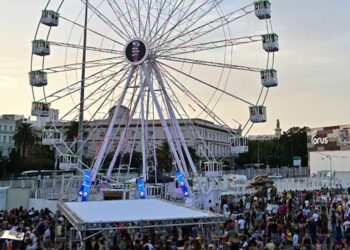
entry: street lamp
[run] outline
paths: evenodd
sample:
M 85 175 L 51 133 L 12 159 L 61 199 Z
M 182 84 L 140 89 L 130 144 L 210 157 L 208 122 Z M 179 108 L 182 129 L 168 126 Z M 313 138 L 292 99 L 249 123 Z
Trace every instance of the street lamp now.
M 326 155 L 326 156 L 330 161 L 329 170 L 330 176 L 330 180 L 329 178 L 330 182 L 330 186 L 332 190 L 333 187 L 333 175 L 332 171 L 333 173 L 332 168 L 332 157 L 336 157 L 337 156 Z M 324 160 L 326 159 L 322 158 L 320 159 Z

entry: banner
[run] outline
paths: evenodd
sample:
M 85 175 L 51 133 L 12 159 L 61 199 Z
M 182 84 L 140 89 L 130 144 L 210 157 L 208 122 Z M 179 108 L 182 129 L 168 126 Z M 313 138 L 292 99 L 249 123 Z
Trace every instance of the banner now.
M 139 178 L 138 180 L 137 178 L 137 183 L 138 189 L 140 196 L 141 199 L 146 199 L 145 185 L 144 182 L 143 178 Z
M 308 144 L 308 151 L 327 151 L 346 150 L 350 150 L 350 125 L 342 125 L 340 126 L 324 127 L 311 129 L 307 134 Z
M 189 196 L 189 192 L 187 187 L 186 186 L 185 179 L 180 170 L 176 171 L 176 176 L 179 184 L 185 197 L 188 197 Z
M 88 200 L 88 196 L 91 186 L 91 171 L 86 169 L 84 179 L 79 191 L 79 196 L 83 197 L 82 198 L 82 201 L 86 201 Z

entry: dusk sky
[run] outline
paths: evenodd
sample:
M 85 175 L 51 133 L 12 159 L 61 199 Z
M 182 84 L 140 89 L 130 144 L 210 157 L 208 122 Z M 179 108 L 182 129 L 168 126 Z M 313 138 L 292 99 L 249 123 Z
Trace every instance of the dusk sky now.
M 268 134 L 272 133 L 278 118 L 281 122 L 282 129 L 287 129 L 293 126 L 299 126 L 320 127 L 329 125 L 344 124 L 350 123 L 350 31 L 349 27 L 350 19 L 350 1 L 346 0 L 272 0 L 272 19 L 275 32 L 279 34 L 280 40 L 280 50 L 276 55 L 275 67 L 278 71 L 279 81 L 279 86 L 271 91 L 267 101 L 268 111 L 268 122 L 254 127 L 252 134 Z M 0 11 L 0 32 L 2 39 L 0 46 L 0 114 L 14 113 L 29 116 L 32 98 L 27 74 L 30 68 L 31 44 L 41 12 L 47 2 L 43 0 L 12 0 L 3 2 Z M 252 1 L 237 1 L 237 6 L 243 6 Z

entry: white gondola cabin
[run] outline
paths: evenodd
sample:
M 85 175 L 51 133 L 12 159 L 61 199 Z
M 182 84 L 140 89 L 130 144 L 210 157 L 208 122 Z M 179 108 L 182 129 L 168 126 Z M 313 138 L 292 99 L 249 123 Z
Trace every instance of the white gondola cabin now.
M 42 12 L 41 23 L 48 26 L 52 27 L 54 26 L 58 26 L 59 22 L 59 13 L 55 12 L 56 11 L 47 10 L 43 10 Z
M 260 72 L 261 74 L 261 82 L 263 86 L 268 88 L 270 87 L 274 87 L 278 86 L 277 71 L 273 69 L 268 69 Z
M 31 115 L 41 117 L 49 117 L 50 113 L 50 103 L 38 102 L 32 102 L 32 104 Z
M 41 70 L 36 70 L 38 71 L 31 71 L 29 74 L 30 85 L 33 86 L 38 87 L 42 87 L 47 85 L 48 83 L 47 77 L 47 73 Z
M 61 143 L 63 138 L 63 134 L 62 131 L 55 129 L 44 129 L 42 133 L 42 144 L 45 145 L 50 145 L 57 144 Z
M 213 178 L 217 178 L 222 176 L 223 174 L 223 162 L 211 161 L 206 161 L 208 162 L 204 162 L 205 176 L 206 177 Z
M 254 3 L 255 11 L 255 15 L 260 19 L 267 19 L 271 18 L 271 5 L 270 1 L 266 0 L 256 0 Z
M 262 35 L 263 49 L 268 52 L 277 52 L 279 49 L 279 39 L 278 35 L 274 33 L 272 33 L 268 34 Z
M 250 113 L 250 121 L 253 123 L 262 123 L 267 121 L 266 108 L 265 106 L 261 106 L 257 105 L 259 106 L 253 106 L 249 107 Z
M 36 40 L 32 41 L 32 53 L 35 55 L 41 56 L 45 56 L 50 55 L 50 45 L 48 41 L 42 40 Z
M 236 136 L 232 138 L 231 139 L 231 153 L 234 154 L 239 154 L 248 152 L 248 139 L 245 137 L 240 136 Z
M 59 169 L 63 170 L 67 170 L 74 169 L 78 167 L 79 157 L 78 155 L 66 154 L 61 154 L 59 158 Z

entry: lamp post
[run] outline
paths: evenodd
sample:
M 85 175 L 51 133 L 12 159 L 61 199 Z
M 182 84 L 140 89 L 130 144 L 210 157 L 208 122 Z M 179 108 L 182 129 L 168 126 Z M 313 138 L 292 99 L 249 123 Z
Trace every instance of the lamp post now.
M 330 162 L 330 169 L 329 167 L 330 171 L 330 186 L 332 190 L 333 187 L 333 178 L 332 163 L 332 156 L 328 155 L 327 154 L 327 158 L 329 158 Z
M 333 186 L 333 175 L 332 171 L 333 173 L 332 168 L 332 157 L 336 157 L 337 156 L 326 155 L 326 156 L 330 161 L 329 165 L 329 169 L 330 177 L 329 176 L 330 187 L 332 190 Z M 323 160 L 325 160 L 325 158 L 320 158 Z

